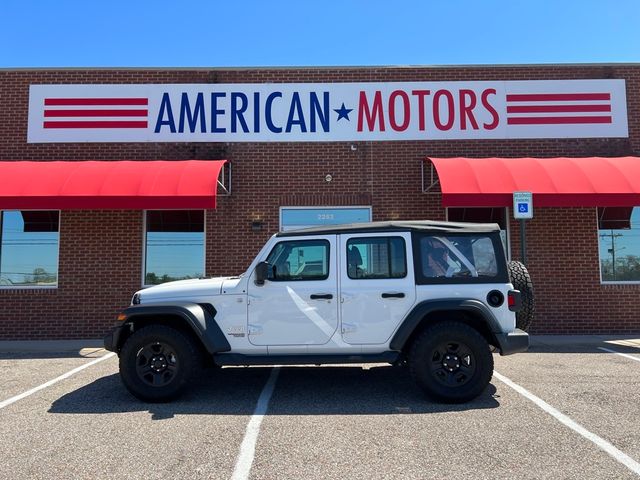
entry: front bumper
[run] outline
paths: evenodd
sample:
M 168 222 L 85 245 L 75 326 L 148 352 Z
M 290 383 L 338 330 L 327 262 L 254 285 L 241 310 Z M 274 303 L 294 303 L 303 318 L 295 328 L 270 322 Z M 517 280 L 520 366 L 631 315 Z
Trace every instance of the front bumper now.
M 520 329 L 516 329 L 512 332 L 508 333 L 496 333 L 495 335 L 501 355 L 509 355 L 517 353 L 526 352 L 529 347 L 529 334 Z
M 117 326 L 104 337 L 104 348 L 109 351 L 118 352 L 120 344 L 120 340 L 123 330 L 124 326 Z

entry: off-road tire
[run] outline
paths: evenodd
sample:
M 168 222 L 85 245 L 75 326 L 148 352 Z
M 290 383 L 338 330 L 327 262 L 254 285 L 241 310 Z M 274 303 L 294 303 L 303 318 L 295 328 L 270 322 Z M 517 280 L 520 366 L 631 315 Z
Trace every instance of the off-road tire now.
M 150 325 L 134 332 L 125 342 L 120 353 L 119 364 L 121 378 L 126 388 L 135 396 L 144 401 L 156 403 L 169 401 L 180 395 L 194 376 L 199 366 L 199 351 L 191 338 L 178 330 L 164 325 Z
M 430 326 L 420 333 L 412 345 L 409 356 L 409 365 L 412 376 L 420 388 L 431 398 L 437 401 L 447 403 L 462 403 L 474 399 L 484 391 L 492 378 L 494 362 L 488 343 L 478 331 L 463 323 L 455 321 L 445 321 Z M 468 365 L 463 358 L 470 356 Z M 451 373 L 444 365 L 451 365 Z
M 520 262 L 514 261 L 510 261 L 507 266 L 510 280 L 514 287 L 521 292 L 522 303 L 522 307 L 520 311 L 516 313 L 516 328 L 526 331 L 528 331 L 533 321 L 535 309 L 533 286 L 530 275 L 525 265 Z

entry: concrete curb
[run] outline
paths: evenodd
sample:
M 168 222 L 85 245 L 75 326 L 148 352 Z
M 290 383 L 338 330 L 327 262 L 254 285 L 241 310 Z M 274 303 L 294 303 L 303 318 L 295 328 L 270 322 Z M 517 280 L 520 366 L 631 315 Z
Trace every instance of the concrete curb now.
M 104 348 L 104 344 L 102 339 L 83 339 L 79 340 L 56 340 L 34 341 L 0 341 L 0 353 L 51 353 L 78 352 L 83 349 L 88 348 Z
M 606 344 L 620 344 L 640 347 L 640 334 L 634 335 L 621 335 L 610 334 L 606 335 L 532 335 L 530 339 L 530 346 L 537 346 L 556 347 L 561 346 L 590 346 Z

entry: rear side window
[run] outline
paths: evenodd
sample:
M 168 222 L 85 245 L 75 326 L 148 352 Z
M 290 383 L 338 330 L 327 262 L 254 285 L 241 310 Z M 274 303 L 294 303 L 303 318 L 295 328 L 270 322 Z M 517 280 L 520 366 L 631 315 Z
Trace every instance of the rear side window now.
M 473 282 L 480 283 L 507 282 L 504 256 L 498 235 L 480 234 L 423 234 L 417 236 L 415 244 L 416 248 L 416 258 L 419 263 L 417 270 L 419 279 L 426 283 L 460 283 Z
M 269 279 L 275 281 L 293 281 L 316 280 L 324 280 L 328 278 L 329 274 L 329 259 L 330 245 L 328 241 L 324 240 L 310 240 L 306 241 L 285 241 L 277 243 L 266 260 L 271 265 Z
M 347 241 L 347 273 L 350 279 L 379 279 L 402 278 L 406 277 L 407 273 L 405 240 L 401 237 L 374 237 L 372 238 L 354 238 Z

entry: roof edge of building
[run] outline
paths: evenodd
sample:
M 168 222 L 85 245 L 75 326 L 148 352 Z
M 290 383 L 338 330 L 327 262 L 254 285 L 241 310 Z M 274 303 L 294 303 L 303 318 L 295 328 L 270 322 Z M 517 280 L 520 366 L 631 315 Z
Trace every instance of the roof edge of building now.
M 640 62 L 614 62 L 596 63 L 549 63 L 495 64 L 472 64 L 412 65 L 347 65 L 341 66 L 337 65 L 315 66 L 185 66 L 159 67 L 139 66 L 123 67 L 103 66 L 81 67 L 0 67 L 0 72 L 25 71 L 150 71 L 235 71 L 258 70 L 355 70 L 382 69 L 426 69 L 473 68 L 477 69 L 484 68 L 523 68 L 546 67 L 572 68 L 583 67 L 640 67 Z

